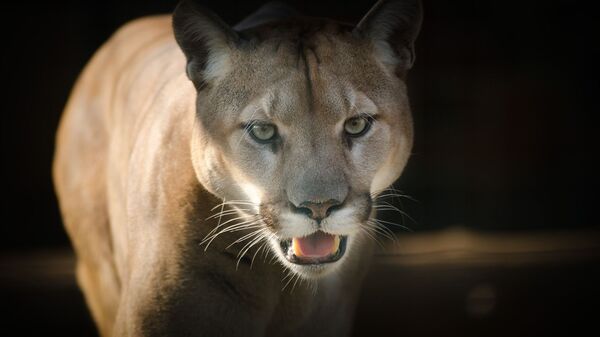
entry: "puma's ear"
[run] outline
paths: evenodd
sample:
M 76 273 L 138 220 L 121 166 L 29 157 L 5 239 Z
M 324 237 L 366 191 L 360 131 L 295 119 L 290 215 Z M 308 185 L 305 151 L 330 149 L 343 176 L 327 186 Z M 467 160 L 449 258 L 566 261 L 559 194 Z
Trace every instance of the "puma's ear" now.
M 402 74 L 412 67 L 415 57 L 414 44 L 420 30 L 422 18 L 422 6 L 420 0 L 379 0 L 363 18 L 354 29 L 354 34 L 361 38 L 367 38 L 372 40 L 376 48 L 376 52 L 381 61 L 394 67 Z
M 172 24 L 176 40 L 186 57 L 187 61 L 186 73 L 198 90 L 228 71 L 230 53 L 238 40 L 238 34 L 232 29 L 215 14 L 191 0 L 182 0 L 174 11 Z

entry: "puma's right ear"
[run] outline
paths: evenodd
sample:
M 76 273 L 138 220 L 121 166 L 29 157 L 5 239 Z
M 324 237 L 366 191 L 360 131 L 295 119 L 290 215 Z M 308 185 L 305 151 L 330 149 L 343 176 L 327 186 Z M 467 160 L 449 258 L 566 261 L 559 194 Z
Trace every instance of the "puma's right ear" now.
M 420 30 L 422 18 L 422 6 L 420 0 L 379 0 L 363 18 L 354 29 L 353 33 L 360 38 L 366 38 L 372 40 L 378 49 L 378 55 L 384 63 L 392 65 L 396 67 L 396 71 L 403 73 L 412 67 L 415 58 L 414 43 Z
M 230 53 L 238 40 L 238 34 L 215 14 L 191 0 L 182 0 L 174 11 L 172 24 L 176 40 L 186 57 L 187 61 L 186 73 L 189 79 L 193 82 L 198 90 L 227 71 Z

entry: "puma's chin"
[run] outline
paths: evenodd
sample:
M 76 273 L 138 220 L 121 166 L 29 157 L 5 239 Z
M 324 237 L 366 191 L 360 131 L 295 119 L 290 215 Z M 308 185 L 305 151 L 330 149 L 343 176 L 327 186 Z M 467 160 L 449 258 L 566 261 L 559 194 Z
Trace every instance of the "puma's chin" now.
M 311 279 L 318 278 L 332 271 L 339 265 L 346 252 L 348 236 L 327 233 L 319 230 L 307 236 L 284 239 L 276 239 L 275 248 L 278 252 L 279 258 L 283 260 L 284 264 L 290 269 L 304 277 Z

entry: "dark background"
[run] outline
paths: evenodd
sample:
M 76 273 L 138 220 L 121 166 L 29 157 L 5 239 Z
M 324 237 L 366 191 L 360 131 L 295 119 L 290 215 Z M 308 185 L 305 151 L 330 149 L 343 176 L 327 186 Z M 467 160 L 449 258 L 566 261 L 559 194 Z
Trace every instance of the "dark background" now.
M 441 1 L 425 1 L 425 20 L 417 45 L 417 64 L 408 77 L 416 128 L 414 154 L 396 187 L 419 202 L 403 200 L 403 206 L 416 221 L 405 223 L 415 231 L 438 229 L 456 225 L 485 230 L 569 228 L 595 226 L 596 180 L 591 164 L 596 154 L 594 142 L 596 128 L 591 116 L 599 111 L 595 96 L 599 81 L 592 68 L 598 60 L 598 35 L 591 29 L 597 15 L 581 1 Z M 172 11 L 177 1 L 123 1 L 2 4 L 3 22 L 2 80 L 4 84 L 2 106 L 2 170 L 4 199 L 1 209 L 6 223 L 2 227 L 2 250 L 27 250 L 31 248 L 64 246 L 69 244 L 62 228 L 50 176 L 56 126 L 70 90 L 78 74 L 97 48 L 123 23 L 140 16 Z M 330 17 L 355 23 L 369 8 L 374 1 L 321 1 L 287 1 L 308 15 Z M 232 25 L 258 7 L 263 1 L 221 1 L 203 1 Z

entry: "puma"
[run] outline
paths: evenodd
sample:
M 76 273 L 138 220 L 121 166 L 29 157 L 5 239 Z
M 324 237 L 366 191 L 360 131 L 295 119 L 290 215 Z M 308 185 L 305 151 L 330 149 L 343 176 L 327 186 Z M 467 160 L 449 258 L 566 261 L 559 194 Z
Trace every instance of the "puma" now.
M 350 334 L 354 308 L 373 248 L 372 236 L 383 230 L 376 221 L 376 198 L 400 176 L 412 147 L 412 122 L 405 81 L 414 60 L 414 44 L 421 24 L 421 6 L 418 0 L 379 1 L 356 26 L 319 18 L 304 17 L 282 4 L 270 3 L 233 28 L 226 24 L 213 13 L 187 0 L 179 4 L 173 14 L 139 19 L 124 26 L 99 49 L 77 80 L 58 128 L 53 176 L 64 223 L 77 256 L 77 278 L 93 317 L 102 336 L 342 336 Z

